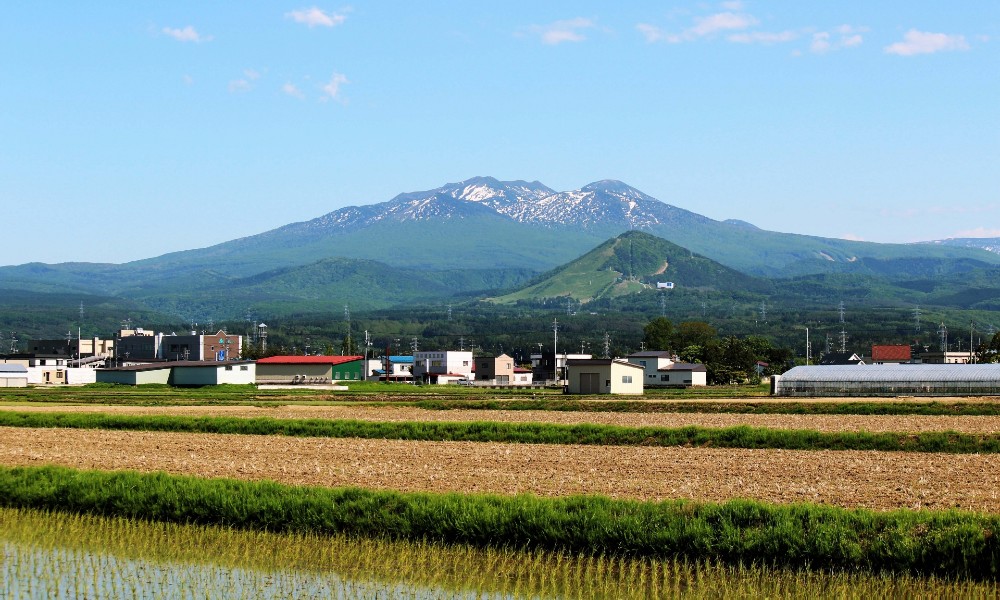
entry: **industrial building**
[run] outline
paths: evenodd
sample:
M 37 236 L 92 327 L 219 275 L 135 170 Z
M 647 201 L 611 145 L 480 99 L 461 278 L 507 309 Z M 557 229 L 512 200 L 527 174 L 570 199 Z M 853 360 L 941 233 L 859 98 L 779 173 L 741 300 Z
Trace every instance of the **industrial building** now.
M 1000 395 L 1000 364 L 884 364 L 880 365 L 862 365 L 798 366 L 781 375 L 772 377 L 772 394 L 779 396 L 973 396 Z
M 623 360 L 609 359 L 569 359 L 567 363 L 567 383 L 566 392 L 572 394 L 643 394 L 643 367 Z
M 364 380 L 364 358 L 360 356 L 273 356 L 257 360 L 257 384 L 330 384 L 334 381 L 357 381 Z

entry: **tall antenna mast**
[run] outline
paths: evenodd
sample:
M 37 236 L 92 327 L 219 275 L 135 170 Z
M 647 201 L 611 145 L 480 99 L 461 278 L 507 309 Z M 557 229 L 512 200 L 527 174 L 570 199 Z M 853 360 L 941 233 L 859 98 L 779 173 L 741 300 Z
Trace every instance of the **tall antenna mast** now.
M 938 330 L 938 333 L 940 337 L 940 347 L 942 353 L 946 353 L 948 344 L 947 339 L 947 328 L 942 321 Z

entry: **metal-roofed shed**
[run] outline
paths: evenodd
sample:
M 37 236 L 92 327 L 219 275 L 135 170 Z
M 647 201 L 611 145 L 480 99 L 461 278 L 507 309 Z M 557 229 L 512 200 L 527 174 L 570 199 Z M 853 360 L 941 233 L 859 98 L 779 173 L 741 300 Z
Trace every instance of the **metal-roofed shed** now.
M 772 392 L 779 396 L 969 396 L 1000 395 L 1000 364 L 885 364 L 881 365 L 840 365 L 802 366 L 796 367 L 773 379 Z

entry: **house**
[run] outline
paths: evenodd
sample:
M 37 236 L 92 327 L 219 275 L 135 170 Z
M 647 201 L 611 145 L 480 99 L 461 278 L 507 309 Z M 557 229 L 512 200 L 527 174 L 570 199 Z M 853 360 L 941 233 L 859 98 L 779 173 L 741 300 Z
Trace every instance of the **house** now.
M 591 354 L 583 354 L 561 353 L 556 355 L 552 352 L 548 351 L 530 355 L 534 380 L 541 382 L 559 380 L 564 380 L 566 375 L 566 364 L 568 360 L 580 360 L 593 358 Z
M 495 385 L 510 385 L 514 379 L 515 369 L 514 358 L 502 353 L 499 357 L 479 357 L 475 359 L 475 380 L 482 381 L 490 382 Z
M 256 360 L 256 383 L 261 384 L 330 384 L 334 381 L 347 380 L 359 381 L 364 379 L 364 357 L 353 356 L 274 356 Z
M 413 382 L 412 369 L 414 360 L 412 356 L 396 355 L 390 355 L 388 358 L 388 366 L 385 357 L 368 360 L 365 367 L 366 379 L 376 381 L 386 381 L 386 370 L 387 366 L 389 371 L 388 380 L 398 382 Z
M 65 355 L 36 353 L 16 353 L 0 357 L 0 363 L 7 364 L 16 364 L 26 367 L 28 375 L 28 384 L 33 385 L 67 384 L 67 370 L 69 358 Z
M 519 386 L 529 386 L 533 385 L 533 370 L 517 367 L 516 367 L 514 369 L 514 375 L 512 381 L 512 385 Z
M 0 388 L 19 387 L 27 387 L 28 383 L 28 374 L 27 367 L 19 364 L 0 364 Z
M 974 354 L 967 351 L 965 352 L 952 351 L 942 352 L 931 352 L 927 351 L 918 355 L 918 362 L 924 364 L 966 364 L 974 362 Z
M 861 357 L 855 353 L 845 352 L 830 352 L 822 355 L 818 364 L 830 366 L 835 365 L 864 365 L 865 363 L 862 357 Z
M 910 363 L 912 358 L 911 353 L 911 349 L 909 345 L 872 345 L 871 358 L 872 364 L 893 364 Z
M 567 361 L 567 383 L 566 392 L 572 394 L 635 394 L 642 395 L 644 367 L 624 360 L 612 359 L 572 359 Z
M 437 350 L 433 351 L 417 351 L 413 357 L 413 380 L 418 381 L 427 381 L 438 382 L 439 376 L 444 376 L 445 381 L 465 379 L 471 380 L 473 376 L 473 357 L 471 351 L 450 351 Z
M 707 386 L 707 370 L 705 365 L 696 363 L 673 362 L 669 365 L 658 370 L 658 377 L 657 386 L 668 387 L 682 387 L 703 386 Z
M 643 380 L 646 387 L 659 385 L 660 377 L 660 370 L 667 367 L 673 363 L 673 354 L 667 351 L 649 350 L 635 353 L 627 356 L 626 358 L 628 362 L 642 366 L 644 369 Z

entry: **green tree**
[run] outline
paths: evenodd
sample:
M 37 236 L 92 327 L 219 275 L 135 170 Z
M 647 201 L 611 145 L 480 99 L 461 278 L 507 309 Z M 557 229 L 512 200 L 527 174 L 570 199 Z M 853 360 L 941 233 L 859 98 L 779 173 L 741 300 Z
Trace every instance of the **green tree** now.
M 671 349 L 674 335 L 674 330 L 672 322 L 668 319 L 664 317 L 658 317 L 649 322 L 643 329 L 643 341 L 647 349 L 654 350 L 667 350 Z
M 716 329 L 707 323 L 700 321 L 686 321 L 679 324 L 676 329 L 673 340 L 673 347 L 681 349 L 691 346 L 697 346 L 704 347 L 718 339 L 718 333 Z
M 982 363 L 995 363 L 1000 362 L 1000 331 L 993 336 L 993 337 L 989 343 L 982 344 L 977 348 L 976 357 L 977 362 Z

